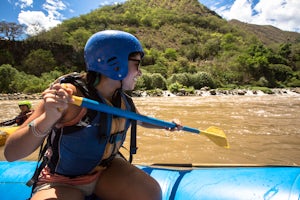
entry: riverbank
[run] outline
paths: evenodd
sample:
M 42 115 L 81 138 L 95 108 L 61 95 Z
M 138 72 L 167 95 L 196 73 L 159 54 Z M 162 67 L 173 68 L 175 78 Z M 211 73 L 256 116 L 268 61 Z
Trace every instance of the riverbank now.
M 215 89 L 203 88 L 200 90 L 196 90 L 192 92 L 188 92 L 184 90 L 182 90 L 176 93 L 170 93 L 172 92 L 166 90 L 164 91 L 160 90 L 144 91 L 133 91 L 132 94 L 133 97 L 145 97 L 149 96 L 153 97 L 158 96 L 156 97 L 163 96 L 171 96 L 169 97 L 176 96 L 206 96 L 215 95 L 219 96 L 224 95 L 300 95 L 300 88 L 282 88 L 268 89 L 268 91 L 259 90 L 237 89 L 225 90 L 219 89 Z M 15 93 L 11 93 L 13 94 L 0 94 L 0 101 L 3 100 L 37 100 L 42 98 L 41 94 L 39 93 L 33 94 Z
M 196 90 L 191 92 L 183 90 L 181 90 L 176 93 L 172 93 L 169 91 L 154 90 L 150 91 L 134 91 L 132 92 L 132 96 L 136 97 L 159 96 L 171 96 L 169 97 L 176 96 L 214 96 L 235 95 L 286 95 L 300 95 L 300 88 L 279 88 L 263 90 L 259 90 L 237 89 L 233 89 L 229 90 L 217 89 L 202 88 L 201 90 Z

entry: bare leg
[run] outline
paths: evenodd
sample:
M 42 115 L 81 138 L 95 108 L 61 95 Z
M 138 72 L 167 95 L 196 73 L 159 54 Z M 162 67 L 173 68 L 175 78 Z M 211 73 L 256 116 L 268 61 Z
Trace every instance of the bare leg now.
M 35 193 L 31 199 L 32 200 L 64 200 L 68 199 L 77 200 L 83 200 L 84 198 L 84 194 L 83 196 L 82 192 L 77 189 L 68 187 L 60 186 L 58 186 L 53 188 L 42 190 L 41 190 Z
M 102 199 L 107 200 L 136 200 L 134 199 L 143 200 L 161 200 L 161 190 L 159 185 L 156 180 L 143 171 L 132 165 L 126 161 L 120 158 L 115 158 L 110 165 L 100 176 L 95 189 L 95 194 Z

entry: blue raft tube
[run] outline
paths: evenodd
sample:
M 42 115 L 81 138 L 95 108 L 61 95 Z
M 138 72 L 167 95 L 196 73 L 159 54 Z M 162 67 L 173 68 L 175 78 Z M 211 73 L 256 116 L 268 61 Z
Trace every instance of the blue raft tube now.
M 163 192 L 163 199 L 166 200 L 252 200 L 300 200 L 300 167 L 296 166 L 225 166 L 214 167 L 202 166 L 193 168 L 183 169 L 179 169 L 154 166 L 144 166 L 138 165 L 138 167 L 148 173 L 158 181 Z M 12 162 L 0 161 L 0 188 L 1 200 L 24 200 L 29 198 L 31 193 L 31 188 L 25 185 L 27 181 L 31 178 L 36 167 L 36 162 L 30 161 L 22 161 Z

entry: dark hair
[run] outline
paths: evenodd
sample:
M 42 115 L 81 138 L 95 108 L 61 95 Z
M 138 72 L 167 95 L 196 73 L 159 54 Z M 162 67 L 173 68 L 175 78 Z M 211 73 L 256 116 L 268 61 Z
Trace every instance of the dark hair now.
M 86 73 L 86 77 L 85 77 L 87 84 L 89 88 L 95 88 L 97 84 L 99 84 L 101 78 L 101 74 L 98 73 L 93 71 L 90 71 Z

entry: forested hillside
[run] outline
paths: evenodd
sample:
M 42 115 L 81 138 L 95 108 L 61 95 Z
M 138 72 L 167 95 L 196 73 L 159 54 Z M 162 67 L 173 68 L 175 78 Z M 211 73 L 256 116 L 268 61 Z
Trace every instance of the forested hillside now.
M 267 42 L 248 26 L 228 22 L 195 0 L 130 0 L 122 4 L 102 7 L 94 10 L 88 14 L 68 20 L 49 31 L 23 41 L 0 41 L 0 92 L 39 92 L 51 81 L 59 75 L 73 71 L 83 71 L 85 67 L 83 59 L 83 49 L 86 41 L 93 33 L 107 29 L 115 29 L 127 31 L 137 36 L 143 44 L 146 54 L 142 64 L 143 76 L 138 82 L 137 89 L 168 89 L 175 91 L 184 88 L 188 90 L 199 89 L 206 86 L 212 88 L 230 88 L 256 86 L 267 87 L 300 87 L 300 33 L 293 33 L 293 38 L 287 32 L 277 30 L 288 39 L 282 40 L 271 40 Z M 269 29 L 265 29 L 264 38 L 274 38 L 274 32 L 267 33 Z

